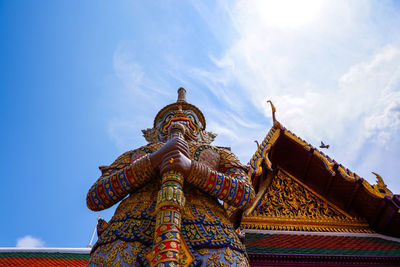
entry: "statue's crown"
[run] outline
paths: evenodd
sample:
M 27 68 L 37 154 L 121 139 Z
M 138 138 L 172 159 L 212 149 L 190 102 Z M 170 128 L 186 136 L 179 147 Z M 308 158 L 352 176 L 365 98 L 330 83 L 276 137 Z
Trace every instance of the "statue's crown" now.
M 186 90 L 182 87 L 180 87 L 177 92 L 178 92 L 178 97 L 176 102 L 168 105 L 162 108 L 157 114 L 154 120 L 154 127 L 156 127 L 156 123 L 170 110 L 192 110 L 196 114 L 200 121 L 202 125 L 202 130 L 204 130 L 206 126 L 206 122 L 203 113 L 195 106 L 187 102 L 186 97 Z

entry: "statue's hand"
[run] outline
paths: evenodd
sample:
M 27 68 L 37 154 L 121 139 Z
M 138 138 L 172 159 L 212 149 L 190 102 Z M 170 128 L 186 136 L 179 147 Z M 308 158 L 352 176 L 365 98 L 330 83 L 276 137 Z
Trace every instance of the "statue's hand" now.
M 172 138 L 166 143 L 158 150 L 150 155 L 150 161 L 154 169 L 161 170 L 161 164 L 166 154 L 170 153 L 172 151 L 178 151 L 180 152 L 188 158 L 190 157 L 189 151 L 187 143 L 184 139 L 180 138 Z
M 176 150 L 173 151 L 171 151 L 164 156 L 160 165 L 160 173 L 161 175 L 166 172 L 172 170 L 180 172 L 185 178 L 189 175 L 192 163 L 192 162 L 185 154 L 180 151 Z

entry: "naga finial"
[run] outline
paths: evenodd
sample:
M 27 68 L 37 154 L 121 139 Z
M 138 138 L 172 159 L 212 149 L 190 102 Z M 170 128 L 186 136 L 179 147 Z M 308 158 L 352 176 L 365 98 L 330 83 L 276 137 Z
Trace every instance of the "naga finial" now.
M 178 92 L 178 96 L 177 103 L 183 103 L 181 102 L 187 103 L 186 96 L 186 90 L 182 87 L 180 87 L 177 92 Z
M 384 182 L 381 176 L 378 174 L 374 172 L 372 172 L 376 177 L 377 181 L 376 185 L 373 185 L 374 190 L 382 194 L 392 194 L 392 192 L 388 189 L 386 184 Z
M 260 145 L 258 141 L 256 140 L 253 141 L 257 144 L 257 149 L 259 150 L 260 149 Z
M 271 100 L 267 100 L 267 102 L 269 102 L 271 106 L 272 112 L 273 123 L 274 125 L 275 126 L 279 128 L 281 128 L 281 124 L 276 120 L 275 114 L 276 110 L 274 105 L 273 104 Z

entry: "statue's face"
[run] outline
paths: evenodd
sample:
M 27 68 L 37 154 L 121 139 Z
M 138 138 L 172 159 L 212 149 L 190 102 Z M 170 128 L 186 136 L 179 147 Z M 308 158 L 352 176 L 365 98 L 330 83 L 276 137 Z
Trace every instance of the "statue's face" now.
M 156 124 L 156 128 L 158 133 L 158 137 L 159 141 L 165 142 L 168 138 L 171 128 L 173 128 L 175 124 L 180 124 L 184 127 L 185 131 L 185 136 L 184 134 L 185 139 L 190 140 L 199 140 L 200 136 L 200 131 L 202 127 L 201 123 L 196 114 L 191 110 L 169 110 Z

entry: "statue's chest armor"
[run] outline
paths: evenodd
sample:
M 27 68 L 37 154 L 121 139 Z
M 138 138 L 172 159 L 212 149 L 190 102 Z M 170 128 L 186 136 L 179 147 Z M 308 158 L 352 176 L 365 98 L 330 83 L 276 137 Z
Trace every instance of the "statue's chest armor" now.
M 217 148 L 213 146 L 207 145 L 189 144 L 192 159 L 201 163 L 208 166 L 210 168 L 217 171 L 220 160 L 220 154 Z

